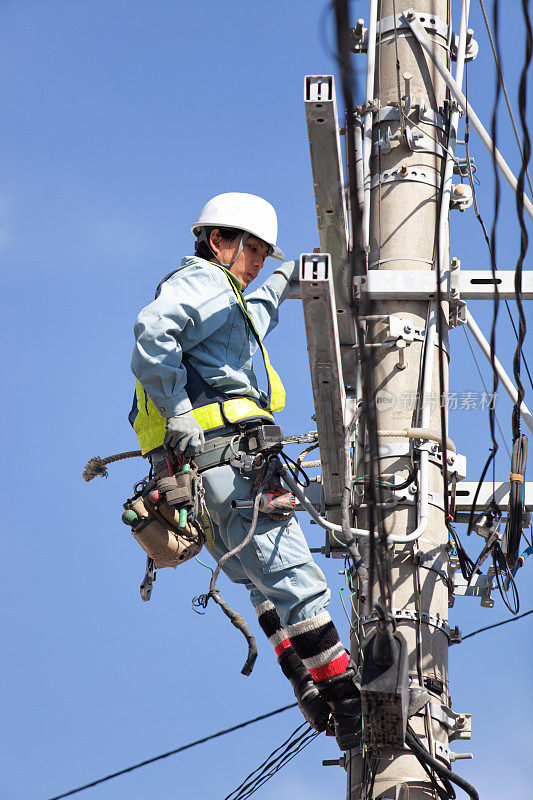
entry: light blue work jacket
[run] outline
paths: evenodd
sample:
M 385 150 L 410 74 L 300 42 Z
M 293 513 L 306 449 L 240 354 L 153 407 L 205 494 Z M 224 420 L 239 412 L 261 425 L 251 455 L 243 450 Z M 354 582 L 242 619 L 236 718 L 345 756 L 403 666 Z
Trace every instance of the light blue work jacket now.
M 267 393 L 259 388 L 252 361 L 258 346 L 246 323 L 230 281 L 220 268 L 199 257 L 185 257 L 181 269 L 162 284 L 159 296 L 139 313 L 134 330 L 136 340 L 131 366 L 133 372 L 163 416 L 168 418 L 192 409 L 186 392 L 187 372 L 182 360 L 183 352 L 187 354 L 190 363 L 210 386 L 232 395 L 252 398 L 264 406 L 268 405 Z M 293 261 L 276 267 L 276 274 L 272 274 L 256 291 L 246 296 L 247 309 L 262 340 L 278 324 L 278 308 L 289 292 L 288 278 L 293 271 Z

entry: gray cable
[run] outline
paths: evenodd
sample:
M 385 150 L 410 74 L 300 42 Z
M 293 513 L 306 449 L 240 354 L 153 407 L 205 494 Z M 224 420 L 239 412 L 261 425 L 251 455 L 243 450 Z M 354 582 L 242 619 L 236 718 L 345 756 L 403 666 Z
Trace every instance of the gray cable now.
M 516 123 L 512 109 L 508 93 L 506 84 L 504 79 L 502 66 L 497 54 L 490 25 L 486 12 L 483 0 L 479 0 L 491 46 L 496 68 L 499 73 L 501 83 L 510 117 L 517 142 L 522 157 L 523 159 L 523 151 Z M 533 195 L 533 187 L 529 173 L 529 172 L 526 168 L 526 174 L 530 190 Z
M 462 326 L 470 349 L 485 391 L 488 396 L 490 397 L 486 384 L 473 348 L 466 327 Z M 503 442 L 504 446 L 507 451 L 510 459 L 511 457 L 511 452 L 509 448 L 497 414 L 495 413 L 495 417 L 498 428 L 502 437 Z

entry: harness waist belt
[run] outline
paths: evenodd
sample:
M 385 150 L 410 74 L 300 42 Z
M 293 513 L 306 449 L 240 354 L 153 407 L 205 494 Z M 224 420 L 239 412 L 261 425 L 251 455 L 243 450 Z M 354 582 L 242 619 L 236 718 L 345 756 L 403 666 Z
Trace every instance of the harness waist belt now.
M 238 451 L 246 453 L 258 453 L 268 450 L 272 451 L 276 447 L 280 446 L 283 439 L 283 434 L 280 426 L 270 425 L 260 425 L 239 433 L 235 433 L 210 439 L 204 444 L 204 452 L 194 455 L 194 461 L 200 473 L 214 467 L 230 463 L 231 459 L 236 456 Z
M 194 457 L 194 462 L 196 465 L 199 473 L 203 472 L 213 467 L 224 465 L 229 463 L 231 458 L 235 456 L 237 450 L 241 449 L 241 443 L 246 437 L 239 434 L 234 434 L 230 436 L 217 437 L 206 442 L 203 453 L 197 453 Z

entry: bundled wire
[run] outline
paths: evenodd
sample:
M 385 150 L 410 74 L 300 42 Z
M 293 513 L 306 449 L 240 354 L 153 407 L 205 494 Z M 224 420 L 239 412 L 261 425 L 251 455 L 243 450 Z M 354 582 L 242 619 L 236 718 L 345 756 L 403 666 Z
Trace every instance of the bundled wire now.
M 526 333 L 526 324 L 522 301 L 522 270 L 529 243 L 528 234 L 524 219 L 524 183 L 531 154 L 531 144 L 526 117 L 527 85 L 527 75 L 533 53 L 533 35 L 527 0 L 521 0 L 526 32 L 526 48 L 525 59 L 521 74 L 518 94 L 520 119 L 523 138 L 521 169 L 518 176 L 516 198 L 517 214 L 521 232 L 520 241 L 520 250 L 515 271 L 515 292 L 519 323 L 518 328 L 518 340 L 513 360 L 513 372 L 517 388 L 517 400 L 513 409 L 512 425 L 513 437 L 513 450 L 511 462 L 511 481 L 509 519 L 506 529 L 506 548 L 507 562 L 513 567 L 517 561 L 522 533 L 523 501 L 523 488 L 527 456 L 527 439 L 520 431 L 520 408 L 525 395 L 525 390 L 521 380 L 521 355 Z
M 493 569 L 498 590 L 503 601 L 506 606 L 513 615 L 517 615 L 520 607 L 519 596 L 514 577 L 499 543 L 496 543 L 492 549 Z
M 499 74 L 506 103 L 509 114 L 521 157 L 523 158 L 524 153 L 513 112 L 507 89 L 506 83 L 504 78 L 502 66 L 497 54 L 491 29 L 484 3 L 484 0 L 479 0 L 484 21 L 491 47 L 496 68 Z M 531 192 L 533 195 L 533 185 L 526 167 L 526 175 Z M 524 12 L 527 14 L 527 7 Z
M 374 368 L 373 359 L 365 340 L 366 334 L 363 317 L 368 315 L 369 300 L 366 294 L 354 305 L 357 342 L 361 365 L 363 411 L 367 429 L 370 454 L 370 471 L 368 487 L 368 516 L 369 538 L 368 589 L 367 598 L 369 613 L 373 608 L 373 590 L 374 578 L 377 573 L 381 594 L 389 610 L 392 585 L 386 533 L 383 522 L 380 487 L 377 474 L 379 463 L 378 429 L 375 403 Z M 355 159 L 355 131 L 354 96 L 355 78 L 351 60 L 349 3 L 345 0 L 333 0 L 332 5 L 334 10 L 336 25 L 337 58 L 341 79 L 346 119 L 345 132 L 351 239 L 349 251 L 352 277 L 366 273 L 366 256 L 362 241 L 362 216 L 357 193 L 357 173 Z M 381 557 L 376 558 L 376 529 L 380 542 Z
M 240 785 L 226 796 L 223 800 L 245 800 L 253 794 L 293 759 L 319 735 L 309 724 L 303 723 L 253 771 L 246 777 Z
M 526 117 L 527 91 L 527 76 L 533 53 L 533 35 L 528 0 L 521 0 L 526 32 L 526 46 L 525 59 L 521 74 L 519 85 L 518 99 L 519 113 L 523 139 L 522 152 L 522 161 L 517 181 L 516 202 L 517 213 L 520 230 L 520 250 L 515 271 L 515 295 L 519 321 L 518 330 L 518 341 L 513 360 L 513 372 L 517 387 L 517 401 L 513 410 L 513 442 L 520 438 L 520 409 L 525 393 L 520 374 L 521 360 L 521 355 L 526 334 L 526 323 L 522 300 L 522 270 L 529 243 L 528 234 L 524 219 L 524 183 L 531 154 L 531 144 Z
M 523 501 L 525 473 L 527 460 L 528 441 L 526 435 L 521 435 L 514 440 L 512 450 L 508 520 L 506 525 L 504 539 L 507 562 L 513 568 L 517 562 L 522 534 L 524 507 Z
M 361 789 L 360 796 L 360 800 L 373 800 L 374 796 L 374 790 L 375 780 L 379 769 L 380 761 L 380 753 L 372 748 L 363 747 L 362 754 Z
M 494 289 L 494 301 L 490 340 L 490 360 L 493 378 L 493 397 L 496 397 L 499 381 L 495 366 L 496 332 L 496 326 L 499 310 L 499 294 L 496 276 L 497 269 L 496 256 L 496 233 L 500 203 L 500 179 L 495 154 L 497 146 L 497 117 L 501 86 L 501 73 L 497 71 L 496 89 L 491 122 L 493 175 L 495 184 L 494 193 L 493 216 L 490 237 L 475 203 L 476 215 L 483 229 L 489 252 Z M 476 505 L 482 484 L 490 466 L 493 465 L 493 488 L 495 488 L 495 460 L 498 449 L 498 445 L 495 435 L 495 428 L 496 418 L 494 401 L 488 404 L 489 424 L 492 446 L 483 468 L 477 485 L 472 504 L 467 529 L 467 536 L 472 532 Z M 469 119 L 467 106 L 465 141 L 469 181 L 475 197 L 475 191 L 470 156 L 468 147 L 469 137 Z M 493 9 L 495 35 L 494 40 L 494 48 L 499 61 L 499 9 L 498 0 L 494 0 Z M 468 76 L 466 82 L 466 90 L 468 94 Z
M 451 784 L 453 783 L 469 795 L 472 800 L 479 800 L 479 796 L 475 788 L 463 778 L 450 770 L 440 761 L 434 758 L 426 749 L 417 735 L 408 722 L 406 736 L 406 744 L 412 751 L 419 762 L 430 776 L 433 784 L 438 793 L 441 800 L 453 800 L 456 796 L 455 792 Z M 435 780 L 430 774 L 431 769 L 442 782 L 442 786 L 439 786 Z
M 490 239 L 491 270 L 494 288 L 494 298 L 493 317 L 490 338 L 490 359 L 493 376 L 493 396 L 496 397 L 499 381 L 495 365 L 496 339 L 496 327 L 500 303 L 498 286 L 496 276 L 497 267 L 496 260 L 497 249 L 496 244 L 496 235 L 500 204 L 500 178 L 496 159 L 497 141 L 497 120 L 501 89 L 501 81 L 499 73 L 497 73 L 495 95 L 491 122 L 492 148 L 491 152 L 495 187 L 494 192 L 493 218 Z M 495 462 L 498 446 L 495 435 L 495 414 L 494 403 L 489 403 L 488 407 L 490 432 L 492 444 L 493 484 L 495 484 Z M 494 0 L 493 7 L 493 14 L 495 35 L 494 39 L 496 52 L 499 59 L 499 0 Z

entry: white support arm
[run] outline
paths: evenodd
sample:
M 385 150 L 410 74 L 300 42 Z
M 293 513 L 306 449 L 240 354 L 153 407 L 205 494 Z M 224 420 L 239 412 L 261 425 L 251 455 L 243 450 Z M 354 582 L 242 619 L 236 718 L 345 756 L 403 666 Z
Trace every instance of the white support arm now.
M 491 155 L 493 154 L 498 167 L 516 195 L 518 185 L 516 177 L 501 154 L 494 146 L 493 141 L 470 105 L 451 74 L 445 65 L 434 51 L 432 41 L 427 35 L 422 25 L 414 16 L 410 18 L 413 13 L 412 9 L 406 9 L 403 14 L 413 33 L 421 46 L 428 54 L 463 111 L 467 111 L 471 122 L 481 140 Z M 524 209 L 533 222 L 533 204 L 524 192 L 523 198 Z
M 491 358 L 490 345 L 468 310 L 466 323 L 471 332 L 486 358 L 491 362 Z M 499 379 L 512 401 L 516 404 L 518 397 L 517 389 L 516 388 L 498 359 L 494 357 L 494 368 Z M 533 433 L 533 416 L 523 401 L 520 408 L 520 413 L 529 430 Z

